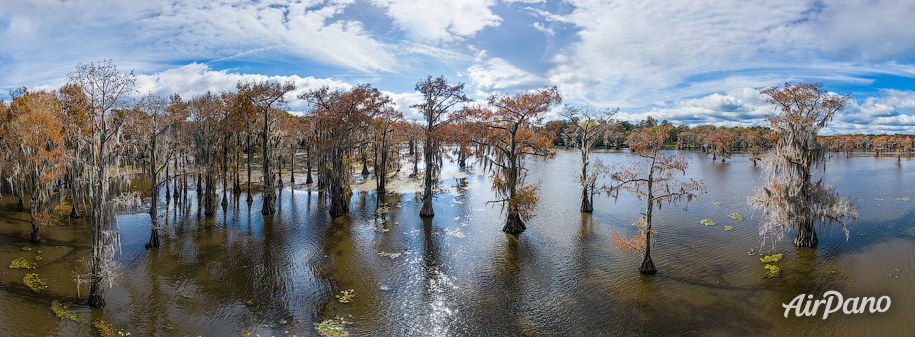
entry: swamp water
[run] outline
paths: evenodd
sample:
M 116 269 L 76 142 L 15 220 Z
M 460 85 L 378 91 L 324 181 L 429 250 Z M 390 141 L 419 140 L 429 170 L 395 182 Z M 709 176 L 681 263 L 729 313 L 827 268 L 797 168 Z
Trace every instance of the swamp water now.
M 149 215 L 144 212 L 117 217 L 123 246 L 116 257 L 120 272 L 106 291 L 107 307 L 102 311 L 77 304 L 89 292 L 86 284 L 78 289 L 74 275 L 85 272 L 84 261 L 89 252 L 87 225 L 76 221 L 42 229 L 43 244 L 28 246 L 28 213 L 15 212 L 15 200 L 6 196 L 0 207 L 0 336 L 82 336 L 95 334 L 88 320 L 102 318 L 134 336 L 315 335 L 314 324 L 338 316 L 351 323 L 346 329 L 356 336 L 441 336 L 752 335 L 915 336 L 915 159 L 838 156 L 829 162 L 825 180 L 854 201 L 859 211 L 859 221 L 849 226 L 849 240 L 839 230 L 819 229 L 820 246 L 817 250 L 794 249 L 790 237 L 762 252 L 782 253 L 781 277 L 768 279 L 759 257 L 758 217 L 747 204 L 747 196 L 763 182 L 763 166 L 754 167 L 743 154 L 722 164 L 702 154 L 687 152 L 691 164 L 687 175 L 704 179 L 708 192 L 684 207 L 668 207 L 660 210 L 653 256 L 660 273 L 652 277 L 638 274 L 639 256 L 622 254 L 611 242 L 611 232 L 632 233 L 643 204 L 624 191 L 617 200 L 597 195 L 592 216 L 579 213 L 580 191 L 574 176 L 579 164 L 577 152 L 561 151 L 554 160 L 529 159 L 530 179 L 541 183 L 541 201 L 519 240 L 501 233 L 504 218 L 498 207 L 485 202 L 494 199 L 487 174 L 474 167 L 465 174 L 446 162 L 435 201 L 436 218 L 424 222 L 418 215 L 422 200 L 411 184 L 402 184 L 400 193 L 388 193 L 386 214 L 376 215 L 376 194 L 359 187 L 352 198 L 351 215 L 331 221 L 318 193 L 305 186 L 286 187 L 279 193 L 277 215 L 265 221 L 258 197 L 249 208 L 242 197 L 206 220 L 199 213 L 191 187 L 187 206 L 169 205 L 161 249 L 147 250 Z M 785 318 L 783 305 L 799 294 L 821 295 L 835 289 L 847 297 L 890 296 L 893 304 L 887 313 Z M 54 298 L 68 305 L 81 323 L 57 319 L 48 307 Z M 32 292 L 21 282 L 25 273 L 37 273 L 48 286 L 40 295 Z M 627 152 L 599 152 L 595 156 L 611 166 L 635 158 Z M 21 256 L 34 262 L 41 255 L 35 270 L 8 269 L 5 264 Z M 334 297 L 351 288 L 356 297 L 343 304 Z M 700 223 L 704 218 L 715 221 L 713 227 Z M 742 221 L 728 217 L 735 212 L 744 216 Z

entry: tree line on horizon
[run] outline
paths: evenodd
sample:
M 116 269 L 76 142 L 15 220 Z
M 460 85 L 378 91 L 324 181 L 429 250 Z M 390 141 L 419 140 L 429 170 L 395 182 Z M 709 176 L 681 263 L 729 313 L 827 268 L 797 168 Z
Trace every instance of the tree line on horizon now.
M 816 247 L 815 223 L 837 223 L 854 214 L 850 203 L 810 175 L 811 169 L 825 164 L 828 145 L 853 140 L 853 149 L 869 147 L 911 153 L 902 136 L 817 136 L 849 97 L 832 95 L 813 84 L 791 84 L 763 91 L 780 111 L 771 120 L 772 128 L 678 127 L 649 118 L 638 124 L 615 121 L 615 110 L 562 104 L 562 95 L 556 87 L 492 96 L 476 103 L 466 96 L 463 83 L 449 83 L 443 76 L 422 78 L 414 87 L 422 99 L 411 107 L 423 117 L 421 121 L 407 121 L 388 96 L 367 84 L 344 89 L 324 87 L 298 94 L 311 108 L 299 116 L 283 109 L 296 85 L 269 81 L 237 83 L 235 90 L 186 97 L 136 94 L 134 74 L 108 60 L 79 65 L 59 90 L 15 90 L 9 105 L 0 100 L 0 147 L 4 156 L 0 169 L 9 191 L 19 199 L 18 209 L 30 211 L 31 242 L 39 242 L 41 228 L 53 222 L 56 209 L 69 205 L 69 218 L 88 217 L 92 250 L 87 274 L 79 277 L 90 284 L 89 305 L 103 307 L 102 282 L 111 278 L 111 262 L 119 242 L 113 216 L 148 204 L 151 221 L 148 249 L 162 245 L 158 220 L 160 198 L 180 204 L 194 194 L 205 218 L 214 216 L 217 203 L 226 206 L 231 198 L 251 203 L 253 190 L 262 193 L 262 215 L 273 216 L 276 211 L 276 190 L 286 182 L 296 185 L 296 172 L 306 173 L 306 184 L 315 184 L 332 217 L 348 215 L 354 174 L 373 177 L 381 209 L 390 179 L 403 170 L 422 182 L 422 206 L 418 217 L 435 217 L 432 199 L 444 159 L 454 160 L 460 169 L 467 169 L 471 158 L 489 175 L 496 200 L 505 215 L 504 232 L 516 236 L 523 232 L 539 198 L 539 185 L 527 179 L 526 161 L 533 157 L 553 158 L 556 145 L 572 147 L 581 152 L 581 171 L 576 177 L 582 189 L 581 212 L 593 212 L 595 195 L 603 193 L 615 197 L 625 190 L 646 203 L 635 237 L 614 236 L 614 242 L 622 248 L 644 252 L 641 273 L 653 274 L 656 270 L 650 256 L 653 214 L 663 205 L 686 203 L 705 192 L 701 180 L 682 179 L 689 164 L 684 156 L 659 150 L 670 147 L 707 152 L 723 161 L 736 151 L 749 151 L 755 165 L 770 148 L 772 175 L 753 203 L 767 214 L 764 237 L 779 239 L 786 230 L 797 230 L 797 246 Z M 631 149 L 642 159 L 613 171 L 589 155 L 599 146 Z M 543 122 L 548 113 L 560 108 L 562 120 Z M 147 181 L 142 191 L 130 187 L 135 180 Z M 602 176 L 610 183 L 597 185 Z M 791 106 L 792 99 L 806 104 Z

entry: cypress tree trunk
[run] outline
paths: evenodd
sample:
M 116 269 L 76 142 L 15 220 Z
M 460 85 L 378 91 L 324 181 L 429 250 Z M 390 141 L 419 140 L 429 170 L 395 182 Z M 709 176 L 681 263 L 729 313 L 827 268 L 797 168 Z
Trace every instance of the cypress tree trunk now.
M 306 184 L 312 184 L 313 182 L 312 172 L 311 157 L 311 153 L 310 146 L 306 146 L 306 172 L 307 170 Z
M 507 219 L 502 231 L 509 234 L 517 236 L 521 233 L 527 229 L 519 214 L 510 212 Z
M 40 228 L 40 224 L 36 219 L 35 221 L 34 216 L 33 214 L 33 218 L 30 222 L 32 231 L 31 232 L 29 243 L 36 244 L 40 242 L 39 234 Z
M 424 182 L 423 205 L 419 215 L 422 217 L 434 217 L 434 211 L 432 205 L 432 191 L 433 177 L 432 173 L 433 167 L 432 158 L 433 160 L 432 147 L 432 139 L 427 136 L 424 148 L 425 172 Z
M 804 217 L 798 225 L 798 228 L 794 242 L 797 247 L 817 248 L 818 244 L 818 240 L 815 229 L 815 223 L 812 218 Z

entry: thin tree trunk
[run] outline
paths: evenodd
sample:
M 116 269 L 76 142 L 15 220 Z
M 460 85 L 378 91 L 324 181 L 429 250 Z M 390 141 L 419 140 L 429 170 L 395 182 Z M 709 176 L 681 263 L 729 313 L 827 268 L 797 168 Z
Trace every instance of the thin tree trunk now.
M 423 205 L 420 214 L 421 217 L 434 217 L 434 211 L 432 205 L 433 169 L 433 146 L 431 135 L 432 129 L 428 130 L 423 150 L 424 154 L 425 167 L 424 178 L 424 182 Z

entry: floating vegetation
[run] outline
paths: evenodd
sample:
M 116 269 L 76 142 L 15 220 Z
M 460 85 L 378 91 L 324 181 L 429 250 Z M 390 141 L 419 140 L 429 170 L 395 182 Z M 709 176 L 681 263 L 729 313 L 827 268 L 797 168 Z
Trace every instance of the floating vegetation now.
M 351 334 L 345 328 L 351 323 L 346 321 L 341 317 L 337 317 L 333 319 L 328 319 L 323 321 L 319 323 L 314 324 L 315 329 L 319 336 L 326 337 L 346 337 Z
M 380 285 L 379 288 L 379 290 L 384 291 L 389 291 L 392 289 L 389 286 L 385 285 Z
M 185 299 L 192 299 L 193 297 L 189 293 L 185 292 L 181 292 L 180 294 L 179 292 L 179 296 Z
M 735 212 L 728 215 L 732 219 L 740 221 L 743 221 L 743 216 L 740 214 Z
M 33 248 L 29 246 L 26 246 L 21 248 L 24 251 L 33 251 Z
M 724 226 L 725 231 L 729 231 L 733 230 L 733 226 L 725 225 L 727 226 Z
M 35 269 L 36 267 L 35 263 L 29 262 L 26 258 L 22 257 L 19 257 L 19 258 L 12 260 L 9 265 L 9 269 Z
M 118 330 L 115 326 L 108 322 L 103 320 L 93 320 L 92 324 L 96 329 L 102 337 L 109 337 L 130 336 L 130 332 L 125 332 L 122 330 Z
M 706 226 L 711 226 L 716 225 L 716 222 L 712 220 L 706 218 L 701 220 L 700 223 Z
M 781 260 L 783 256 L 783 254 L 779 253 L 771 255 L 766 255 L 762 257 L 759 258 L 761 262 L 766 263 L 772 263 L 777 262 Z
M 451 228 L 445 228 L 446 235 L 447 235 L 459 238 L 464 238 L 465 234 L 458 229 L 456 227 L 455 229 Z
M 864 236 L 865 234 L 864 232 L 860 231 L 859 231 L 855 234 L 858 236 Z
M 751 256 L 756 255 L 755 248 L 751 248 L 747 253 L 747 255 Z
M 46 284 L 39 278 L 38 274 L 34 273 L 27 273 L 23 278 L 23 283 L 28 287 L 35 292 L 39 292 L 47 288 L 47 284 Z
M 910 201 L 910 198 L 908 197 L 904 197 L 900 198 L 896 198 L 897 201 Z
M 58 319 L 68 319 L 73 321 L 78 322 L 77 316 L 71 312 L 67 306 L 63 305 L 56 300 L 52 300 L 50 308 L 52 310 Z
M 779 277 L 780 275 L 780 268 L 777 266 L 769 264 L 767 264 L 763 267 L 767 270 L 766 278 L 772 278 Z
M 719 205 L 722 203 L 720 201 L 716 201 L 712 203 L 715 205 Z
M 398 258 L 402 253 L 391 253 L 383 251 L 382 251 L 378 253 L 378 255 L 387 257 L 393 260 L 394 259 Z
M 344 290 L 340 292 L 340 294 L 334 296 L 336 297 L 338 302 L 343 303 L 351 303 L 354 297 L 356 297 L 355 291 L 352 289 L 347 289 L 349 290 Z
M 43 259 L 40 255 L 36 255 L 38 256 L 35 256 L 35 260 L 37 261 L 41 261 Z

